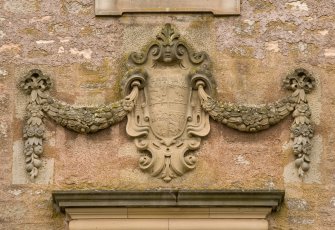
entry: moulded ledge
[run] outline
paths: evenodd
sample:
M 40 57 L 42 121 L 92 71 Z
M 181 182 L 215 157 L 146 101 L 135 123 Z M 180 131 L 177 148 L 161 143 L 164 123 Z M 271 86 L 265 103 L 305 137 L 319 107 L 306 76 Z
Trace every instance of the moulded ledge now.
M 89 191 L 85 190 L 77 191 L 72 190 L 68 191 L 54 191 L 52 194 L 54 203 L 56 208 L 64 213 L 65 208 L 88 208 L 93 207 L 98 208 L 127 207 L 140 207 L 144 208 L 157 207 L 223 207 L 240 208 L 238 207 L 248 208 L 259 207 L 270 208 L 274 211 L 278 210 L 284 198 L 284 191 L 280 190 L 265 191 L 263 190 L 251 190 L 247 191 L 237 190 L 222 190 L 196 191 L 178 190 L 156 191 L 117 191 L 95 190 Z

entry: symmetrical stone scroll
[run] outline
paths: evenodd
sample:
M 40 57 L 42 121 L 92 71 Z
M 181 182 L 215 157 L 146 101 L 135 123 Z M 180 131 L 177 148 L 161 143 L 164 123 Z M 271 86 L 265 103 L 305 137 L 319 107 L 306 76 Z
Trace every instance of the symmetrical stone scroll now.
M 182 175 L 186 172 L 194 168 L 196 164 L 197 157 L 192 150 L 199 149 L 201 138 L 205 136 L 210 132 L 209 116 L 202 110 L 197 91 L 191 87 L 199 81 L 205 82 L 210 94 L 213 83 L 209 72 L 210 62 L 205 52 L 193 53 L 185 43 L 179 40 L 180 35 L 175 32 L 171 25 L 167 24 L 157 36 L 157 40 L 152 43 L 144 53 L 134 53 L 130 55 L 129 64 L 131 71 L 125 76 L 123 88 L 127 90 L 128 86 L 133 82 L 139 81 L 145 87 L 141 90 L 134 110 L 128 114 L 127 134 L 135 138 L 135 145 L 142 153 L 139 162 L 140 168 L 148 172 L 153 176 L 161 178 L 167 182 L 176 177 Z
M 192 51 L 170 24 L 166 24 L 156 38 L 142 53 L 133 53 L 129 55 L 128 64 L 129 71 L 124 75 L 121 86 L 124 94 L 124 98 L 116 102 L 105 105 L 93 107 L 76 107 L 57 100 L 48 95 L 47 91 L 51 86 L 50 78 L 38 70 L 32 70 L 20 82 L 21 89 L 31 97 L 26 109 L 27 114 L 24 129 L 26 168 L 32 179 L 38 175 L 38 169 L 41 165 L 40 157 L 43 152 L 44 119 L 48 117 L 64 127 L 80 133 L 92 133 L 109 127 L 121 121 L 127 116 L 127 134 L 134 138 L 134 142 L 140 153 L 139 164 L 140 168 L 155 177 L 162 178 L 166 183 L 196 167 L 197 155 L 193 152 L 200 147 L 201 138 L 207 135 L 210 130 L 209 117 L 216 121 L 243 132 L 255 132 L 264 130 L 278 123 L 292 112 L 294 120 L 291 130 L 293 142 L 293 151 L 296 157 L 296 164 L 300 177 L 309 169 L 311 145 L 311 139 L 313 135 L 313 129 L 310 119 L 310 112 L 306 95 L 315 87 L 315 80 L 305 69 L 297 69 L 286 77 L 284 81 L 284 88 L 293 91 L 292 95 L 273 103 L 257 106 L 249 106 L 217 101 L 211 96 L 215 86 L 213 78 L 210 71 L 211 63 L 206 52 L 197 53 Z

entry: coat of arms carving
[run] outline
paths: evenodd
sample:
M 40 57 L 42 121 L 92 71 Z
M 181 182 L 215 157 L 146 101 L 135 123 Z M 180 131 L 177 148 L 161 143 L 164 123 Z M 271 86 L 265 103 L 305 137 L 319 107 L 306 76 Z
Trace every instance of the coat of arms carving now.
M 44 119 L 48 117 L 63 126 L 80 133 L 92 133 L 109 127 L 127 117 L 126 131 L 129 136 L 133 137 L 135 144 L 140 153 L 139 160 L 139 167 L 144 171 L 167 182 L 186 173 L 196 167 L 197 156 L 193 150 L 200 149 L 201 139 L 210 132 L 209 118 L 243 132 L 256 132 L 266 129 L 280 121 L 292 113 L 294 120 L 291 130 L 293 143 L 293 152 L 296 158 L 296 165 L 301 176 L 309 169 L 311 146 L 311 139 L 313 135 L 313 127 L 310 120 L 311 115 L 306 95 L 315 87 L 315 79 L 305 69 L 297 69 L 286 77 L 284 81 L 284 87 L 294 93 L 276 102 L 257 106 L 250 106 L 221 102 L 212 97 L 215 84 L 211 72 L 211 63 L 208 56 L 205 52 L 195 52 L 182 40 L 180 36 L 170 24 L 166 24 L 153 42 L 141 53 L 133 53 L 129 55 L 128 64 L 129 71 L 124 75 L 121 86 L 123 90 L 124 98 L 119 101 L 102 106 L 92 107 L 75 107 L 59 101 L 48 95 L 47 91 L 52 85 L 50 79 L 38 70 L 32 70 L 20 81 L 20 87 L 32 97 L 26 109 L 27 115 L 24 131 L 26 163 L 26 169 L 33 180 L 38 174 L 38 169 L 41 165 L 40 157 L 43 153 L 44 125 Z
M 154 176 L 159 177 L 168 182 L 173 178 L 182 175 L 187 171 L 195 167 L 197 158 L 192 151 L 200 147 L 201 137 L 206 136 L 210 130 L 208 114 L 201 109 L 201 104 L 198 93 L 196 88 L 199 83 L 207 86 L 208 93 L 210 93 L 212 84 L 211 77 L 208 73 L 210 63 L 206 53 L 193 53 L 184 42 L 179 41 L 179 36 L 169 24 L 166 25 L 158 36 L 156 41 L 143 53 L 134 53 L 130 55 L 129 62 L 131 70 L 130 74 L 125 78 L 124 88 L 127 90 L 132 85 L 138 85 L 143 87 L 139 91 L 135 107 L 128 115 L 127 132 L 130 136 L 134 137 L 137 148 L 143 152 L 139 162 L 141 169 L 147 170 Z

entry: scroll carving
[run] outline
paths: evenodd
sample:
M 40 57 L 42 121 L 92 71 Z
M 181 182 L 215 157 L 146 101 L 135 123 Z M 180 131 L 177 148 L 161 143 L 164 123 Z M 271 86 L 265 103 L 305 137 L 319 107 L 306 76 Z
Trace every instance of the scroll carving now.
M 192 88 L 192 83 L 201 79 L 206 82 L 210 93 L 213 83 L 209 72 L 210 62 L 205 52 L 196 53 L 192 52 L 186 44 L 179 40 L 180 35 L 174 31 L 170 24 L 167 24 L 157 36 L 157 38 L 144 53 L 131 53 L 128 63 L 130 69 L 129 73 L 125 76 L 123 87 L 126 91 L 131 82 L 140 81 L 146 86 L 141 90 L 134 110 L 128 114 L 127 134 L 135 138 L 135 145 L 141 152 L 139 163 L 141 169 L 148 172 L 153 176 L 160 178 L 167 182 L 175 178 L 196 167 L 197 157 L 193 151 L 200 147 L 201 138 L 207 135 L 210 129 L 209 122 L 209 116 L 202 110 L 198 95 L 197 90 Z
M 180 36 L 170 24 L 166 24 L 156 38 L 142 53 L 133 53 L 128 56 L 128 72 L 124 75 L 121 85 L 124 95 L 123 99 L 110 104 L 92 107 L 83 107 L 70 105 L 52 98 L 47 92 L 51 86 L 50 78 L 38 70 L 32 70 L 20 81 L 20 88 L 31 97 L 25 111 L 27 115 L 24 130 L 26 169 L 32 179 L 38 175 L 38 169 L 41 165 L 40 157 L 43 153 L 44 125 L 44 119 L 49 118 L 64 127 L 80 133 L 93 133 L 117 123 L 127 117 L 126 133 L 134 139 L 134 143 L 140 153 L 139 160 L 139 167 L 144 171 L 167 182 L 186 173 L 196 167 L 197 154 L 193 151 L 200 148 L 201 141 L 210 131 L 209 117 L 231 128 L 244 132 L 256 132 L 267 129 L 278 123 L 291 113 L 294 121 L 291 127 L 291 135 L 293 142 L 293 151 L 296 158 L 295 163 L 301 177 L 309 169 L 311 146 L 311 140 L 314 131 L 310 120 L 311 114 L 306 96 L 315 86 L 315 79 L 305 69 L 298 69 L 284 78 L 284 88 L 294 92 L 290 95 L 275 102 L 257 106 L 240 105 L 227 102 L 222 102 L 212 97 L 215 86 L 214 80 L 211 74 L 211 63 L 208 56 L 205 52 L 195 52 L 182 40 Z

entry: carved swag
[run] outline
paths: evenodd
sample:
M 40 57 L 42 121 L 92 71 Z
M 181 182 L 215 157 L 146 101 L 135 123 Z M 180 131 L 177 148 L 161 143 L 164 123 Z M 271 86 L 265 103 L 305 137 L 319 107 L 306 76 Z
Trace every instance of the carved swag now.
M 26 169 L 33 180 L 38 174 L 38 170 L 41 166 L 40 156 L 43 152 L 43 143 L 45 127 L 43 120 L 47 117 L 67 128 L 80 133 L 93 133 L 119 122 L 127 116 L 127 134 L 133 138 L 136 146 L 140 152 L 139 165 L 142 170 L 149 172 L 152 176 L 160 178 L 167 182 L 196 167 L 197 157 L 193 150 L 200 148 L 201 139 L 210 132 L 209 116 L 216 121 L 243 132 L 256 132 L 266 129 L 280 121 L 292 113 L 294 120 L 291 129 L 293 144 L 293 149 L 296 159 L 295 163 L 301 177 L 309 169 L 311 146 L 311 139 L 313 135 L 313 127 L 310 120 L 311 114 L 306 96 L 315 86 L 315 80 L 305 69 L 298 69 L 284 79 L 284 88 L 293 91 L 291 95 L 274 103 L 257 106 L 238 105 L 219 101 L 212 97 L 214 84 L 210 71 L 210 60 L 205 52 L 194 53 L 173 29 L 170 24 L 166 24 L 161 32 L 143 53 L 132 53 L 129 57 L 128 64 L 129 70 L 125 75 L 121 84 L 124 94 L 124 98 L 111 104 L 94 107 L 75 107 L 59 101 L 46 94 L 52 85 L 50 79 L 38 70 L 31 70 L 20 82 L 21 89 L 31 97 L 26 109 L 27 114 L 24 129 L 24 153 L 26 157 Z

